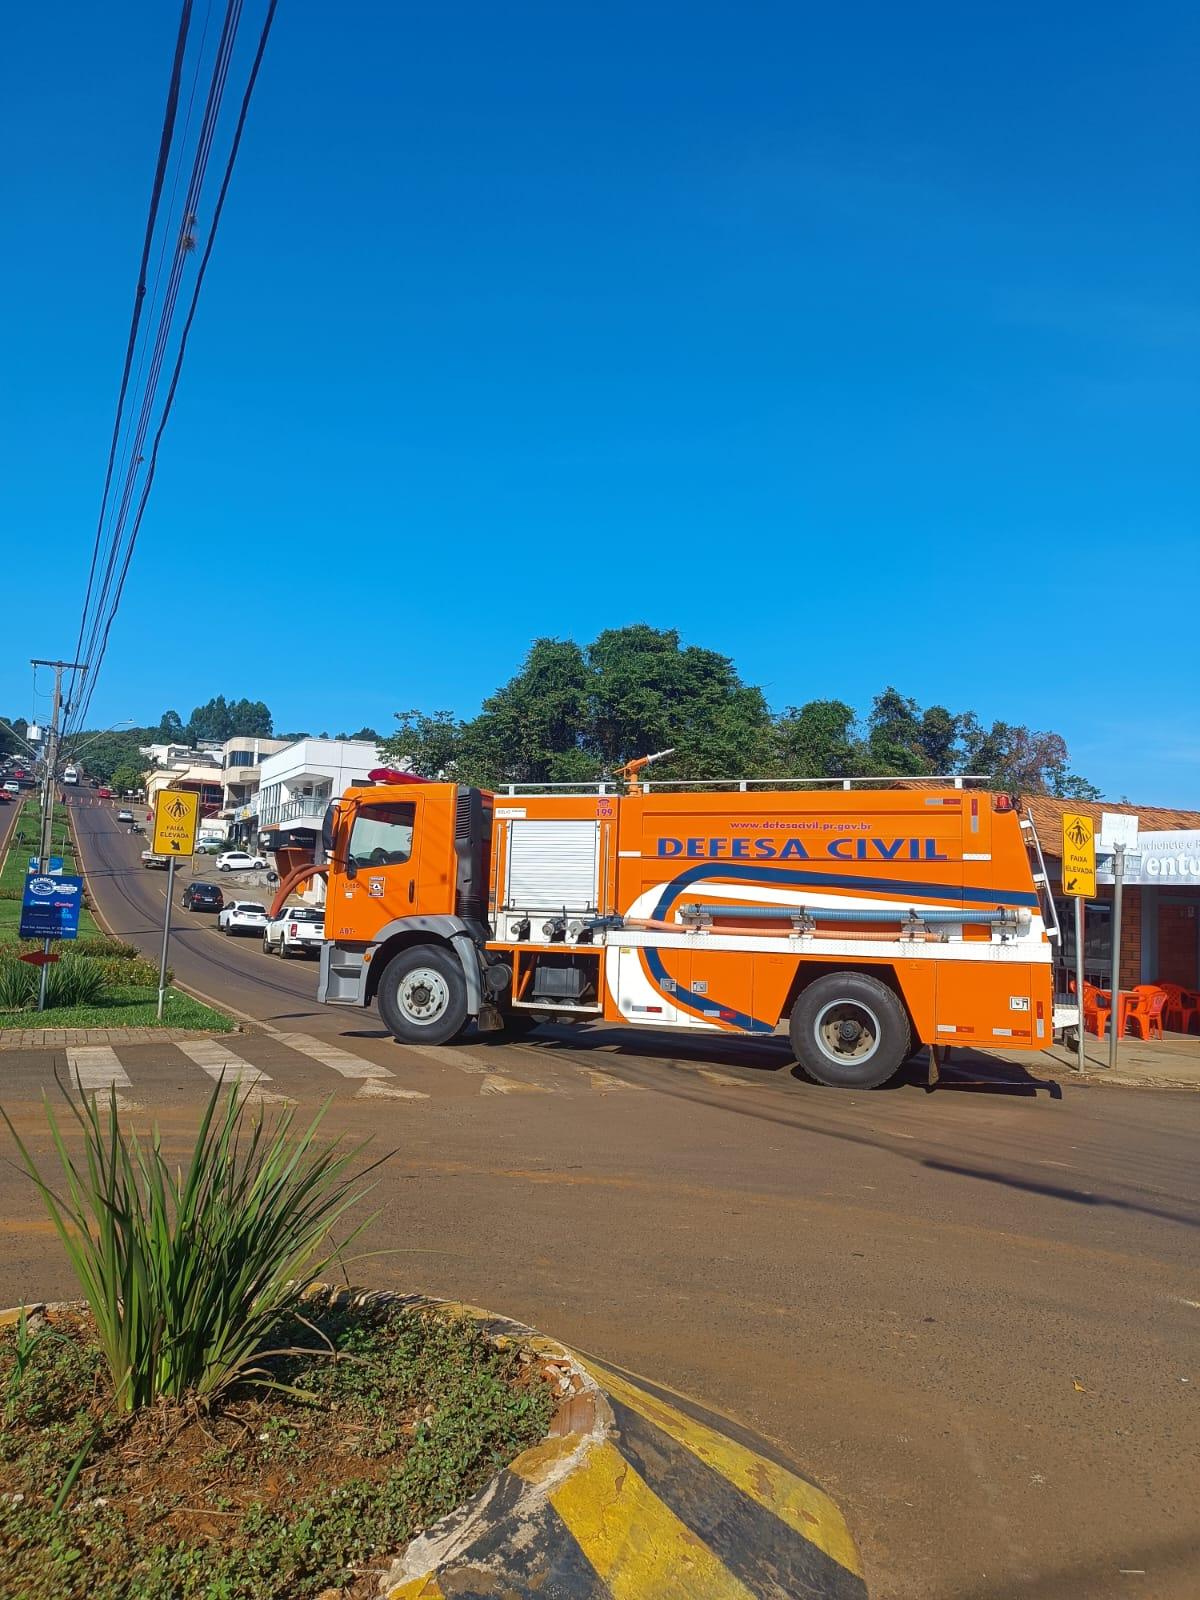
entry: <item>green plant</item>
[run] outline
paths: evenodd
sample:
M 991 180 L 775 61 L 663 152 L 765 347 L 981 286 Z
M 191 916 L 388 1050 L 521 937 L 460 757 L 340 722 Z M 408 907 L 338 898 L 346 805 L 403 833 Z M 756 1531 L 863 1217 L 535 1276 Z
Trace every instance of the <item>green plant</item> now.
M 303 1133 L 292 1136 L 292 1110 L 284 1111 L 270 1127 L 247 1116 L 247 1098 L 230 1089 L 222 1109 L 219 1082 L 204 1113 L 187 1169 L 174 1172 L 162 1153 L 157 1128 L 146 1143 L 120 1125 L 114 1091 L 103 1116 L 94 1097 L 67 1102 L 84 1138 L 82 1167 L 71 1158 L 51 1105 L 45 1108 L 65 1187 L 60 1197 L 43 1178 L 5 1110 L 0 1109 L 28 1173 L 37 1187 L 91 1308 L 119 1410 L 128 1412 L 164 1397 L 209 1400 L 236 1379 L 274 1382 L 260 1363 L 282 1318 L 297 1307 L 306 1282 L 321 1274 L 338 1252 L 325 1246 L 330 1231 L 367 1190 L 354 1188 L 347 1171 L 361 1149 L 315 1143 L 327 1104 Z M 353 1227 L 345 1243 L 357 1236 L 368 1219 Z
M 112 938 L 105 935 L 91 935 L 77 938 L 72 946 L 75 955 L 115 960 L 113 959 L 132 960 L 139 958 L 141 953 L 136 946 L 116 938 Z
M 104 998 L 106 986 L 106 976 L 101 964 L 85 957 L 65 956 L 48 970 L 46 996 L 46 1009 L 96 1004 Z
M 5 1403 L 4 1412 L 6 1420 L 11 1420 L 39 1345 L 48 1340 L 55 1340 L 65 1345 L 71 1344 L 64 1336 L 44 1326 L 31 1332 L 27 1309 L 23 1304 L 19 1309 L 12 1346 L 13 1364 L 5 1383 Z
M 0 959 L 0 1011 L 13 1011 L 23 1009 L 32 1002 L 37 992 L 37 976 L 34 968 L 18 960 Z

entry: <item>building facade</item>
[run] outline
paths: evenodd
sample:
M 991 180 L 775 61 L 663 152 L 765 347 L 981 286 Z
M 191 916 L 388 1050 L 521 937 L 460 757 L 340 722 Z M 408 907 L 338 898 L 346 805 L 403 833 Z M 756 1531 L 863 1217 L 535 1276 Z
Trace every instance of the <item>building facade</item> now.
M 1122 906 L 1118 987 L 1128 989 L 1143 983 L 1165 982 L 1200 991 L 1200 812 L 1121 803 L 1091 802 L 1035 797 L 1021 802 L 1037 829 L 1063 934 L 1064 980 L 1075 968 L 1074 900 L 1062 889 L 1062 816 L 1069 813 L 1091 817 L 1099 843 L 1097 895 L 1084 904 L 1084 966 L 1086 979 L 1106 989 L 1112 986 L 1114 892 L 1111 877 L 1111 852 L 1106 851 L 1101 822 L 1105 814 L 1137 820 L 1138 844 L 1129 850 Z
M 257 827 L 257 797 L 261 782 L 261 764 L 264 759 L 287 749 L 292 741 L 246 736 L 238 736 L 225 741 L 221 749 L 222 783 L 222 805 L 218 816 L 225 822 L 228 838 L 239 843 L 252 844 Z
M 254 825 L 258 848 L 273 855 L 281 877 L 297 866 L 313 860 L 319 843 L 322 819 L 331 800 L 340 797 L 350 785 L 367 781 L 370 771 L 383 763 L 377 745 L 363 741 L 303 739 L 262 760 L 260 782 L 255 807 Z M 318 881 L 305 896 L 323 902 L 324 885 Z

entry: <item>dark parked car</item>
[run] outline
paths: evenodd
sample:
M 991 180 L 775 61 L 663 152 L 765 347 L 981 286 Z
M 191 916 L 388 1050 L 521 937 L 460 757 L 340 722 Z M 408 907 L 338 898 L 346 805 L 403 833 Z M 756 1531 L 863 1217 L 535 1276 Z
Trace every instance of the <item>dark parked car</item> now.
M 181 901 L 183 908 L 196 911 L 220 912 L 224 905 L 224 898 L 221 889 L 214 885 L 201 882 L 192 882 L 184 891 Z

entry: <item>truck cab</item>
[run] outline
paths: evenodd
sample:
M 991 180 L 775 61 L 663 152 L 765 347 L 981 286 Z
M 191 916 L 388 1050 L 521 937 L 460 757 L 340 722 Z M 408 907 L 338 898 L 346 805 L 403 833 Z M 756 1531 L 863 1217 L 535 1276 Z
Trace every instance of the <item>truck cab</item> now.
M 397 1038 L 441 1044 L 457 1036 L 473 1016 L 483 1027 L 499 1021 L 488 1012 L 491 1002 L 508 981 L 488 958 L 487 886 L 490 863 L 492 798 L 477 788 L 450 783 L 401 781 L 351 789 L 328 808 L 321 837 L 328 868 L 325 931 L 318 996 L 323 1003 L 361 1005 L 374 1001 Z

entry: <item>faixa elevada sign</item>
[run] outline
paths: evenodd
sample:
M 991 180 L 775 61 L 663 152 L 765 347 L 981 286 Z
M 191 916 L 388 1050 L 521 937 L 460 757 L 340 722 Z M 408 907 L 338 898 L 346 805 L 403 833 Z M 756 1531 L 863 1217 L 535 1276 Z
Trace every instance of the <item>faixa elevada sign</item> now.
M 1200 831 L 1172 831 L 1150 832 L 1140 831 L 1126 856 L 1124 878 L 1125 884 L 1142 885 L 1176 885 L 1200 888 Z M 1098 863 L 1097 880 L 1109 883 L 1113 881 L 1113 855 L 1102 853 Z

